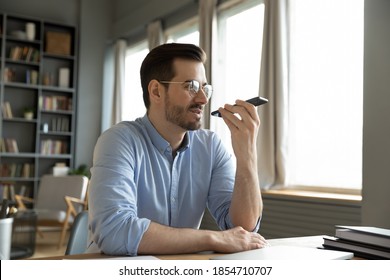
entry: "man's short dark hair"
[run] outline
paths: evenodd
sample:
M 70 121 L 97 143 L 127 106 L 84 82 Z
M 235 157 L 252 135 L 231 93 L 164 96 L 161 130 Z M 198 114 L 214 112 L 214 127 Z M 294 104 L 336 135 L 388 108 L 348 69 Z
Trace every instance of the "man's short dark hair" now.
M 178 58 L 198 61 L 204 63 L 206 60 L 206 53 L 199 47 L 192 44 L 169 43 L 158 46 L 151 50 L 142 63 L 140 70 L 141 84 L 143 92 L 143 97 L 146 108 L 149 109 L 150 103 L 148 89 L 148 85 L 151 80 L 155 79 L 159 81 L 170 81 L 176 74 L 173 65 L 174 59 Z

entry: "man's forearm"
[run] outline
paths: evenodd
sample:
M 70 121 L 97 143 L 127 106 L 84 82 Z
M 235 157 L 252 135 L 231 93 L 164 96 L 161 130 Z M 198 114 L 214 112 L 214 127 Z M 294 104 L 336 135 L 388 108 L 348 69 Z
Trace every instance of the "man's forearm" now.
M 251 159 L 246 159 L 245 163 L 237 162 L 237 167 L 234 190 L 231 204 L 229 212 L 232 221 L 235 226 L 241 226 L 248 231 L 252 231 L 255 227 L 262 212 L 262 201 L 257 171 L 257 167 L 256 156 Z
M 187 228 L 174 228 L 158 224 L 158 223 L 151 222 L 149 228 L 145 233 L 139 245 L 138 254 L 170 254 L 191 253 L 210 250 L 211 239 L 212 231 L 204 231 Z
M 143 236 L 139 245 L 138 254 L 151 254 L 155 255 L 164 254 L 171 254 L 194 253 L 205 251 L 213 251 L 225 253 L 230 253 L 260 248 L 264 247 L 267 243 L 263 237 L 257 233 L 249 232 L 240 227 L 236 227 L 230 230 L 222 231 L 199 230 L 186 228 L 174 228 L 151 222 L 148 229 Z

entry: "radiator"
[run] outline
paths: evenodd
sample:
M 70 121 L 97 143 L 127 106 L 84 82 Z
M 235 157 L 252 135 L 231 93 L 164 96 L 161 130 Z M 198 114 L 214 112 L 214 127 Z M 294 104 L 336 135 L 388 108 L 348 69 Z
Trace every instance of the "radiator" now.
M 313 198 L 311 201 L 309 198 L 301 199 L 299 197 L 283 198 L 271 197 L 263 196 L 264 209 L 263 210 L 263 217 L 261 223 L 260 232 L 266 239 L 314 235 L 334 235 L 335 231 L 334 225 L 360 225 L 361 221 L 361 206 L 357 203 L 347 203 L 337 200 L 321 200 Z
M 322 200 L 317 198 L 283 197 L 271 196 L 263 195 L 263 202 L 264 204 L 263 215 L 259 232 L 267 239 L 316 235 L 334 235 L 335 231 L 334 225 L 361 225 L 361 207 L 359 203 L 354 203 L 337 200 L 332 200 L 328 199 Z M 206 210 L 200 229 L 219 230 L 210 214 Z

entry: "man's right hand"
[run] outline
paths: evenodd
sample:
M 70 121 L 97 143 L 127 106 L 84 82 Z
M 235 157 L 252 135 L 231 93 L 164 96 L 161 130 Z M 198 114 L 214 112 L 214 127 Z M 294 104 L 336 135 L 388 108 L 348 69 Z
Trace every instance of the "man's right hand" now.
M 224 253 L 231 253 L 249 250 L 262 248 L 268 246 L 268 244 L 264 237 L 259 234 L 255 232 L 249 232 L 241 227 L 236 227 L 231 229 L 223 231 L 218 232 L 218 231 L 211 235 L 213 239 L 212 242 L 214 251 Z

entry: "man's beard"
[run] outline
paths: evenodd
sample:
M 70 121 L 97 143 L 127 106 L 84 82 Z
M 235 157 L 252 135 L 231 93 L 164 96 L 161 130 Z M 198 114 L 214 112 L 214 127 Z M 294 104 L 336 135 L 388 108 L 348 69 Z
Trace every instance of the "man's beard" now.
M 189 107 L 188 108 L 175 105 L 171 105 L 168 95 L 166 95 L 165 98 L 165 114 L 167 121 L 168 121 L 176 125 L 177 125 L 186 130 L 196 130 L 200 128 L 201 126 L 201 121 L 200 117 L 197 121 L 193 122 L 190 122 L 185 120 L 186 114 L 191 108 L 200 108 L 203 106 L 195 104 L 194 104 Z

